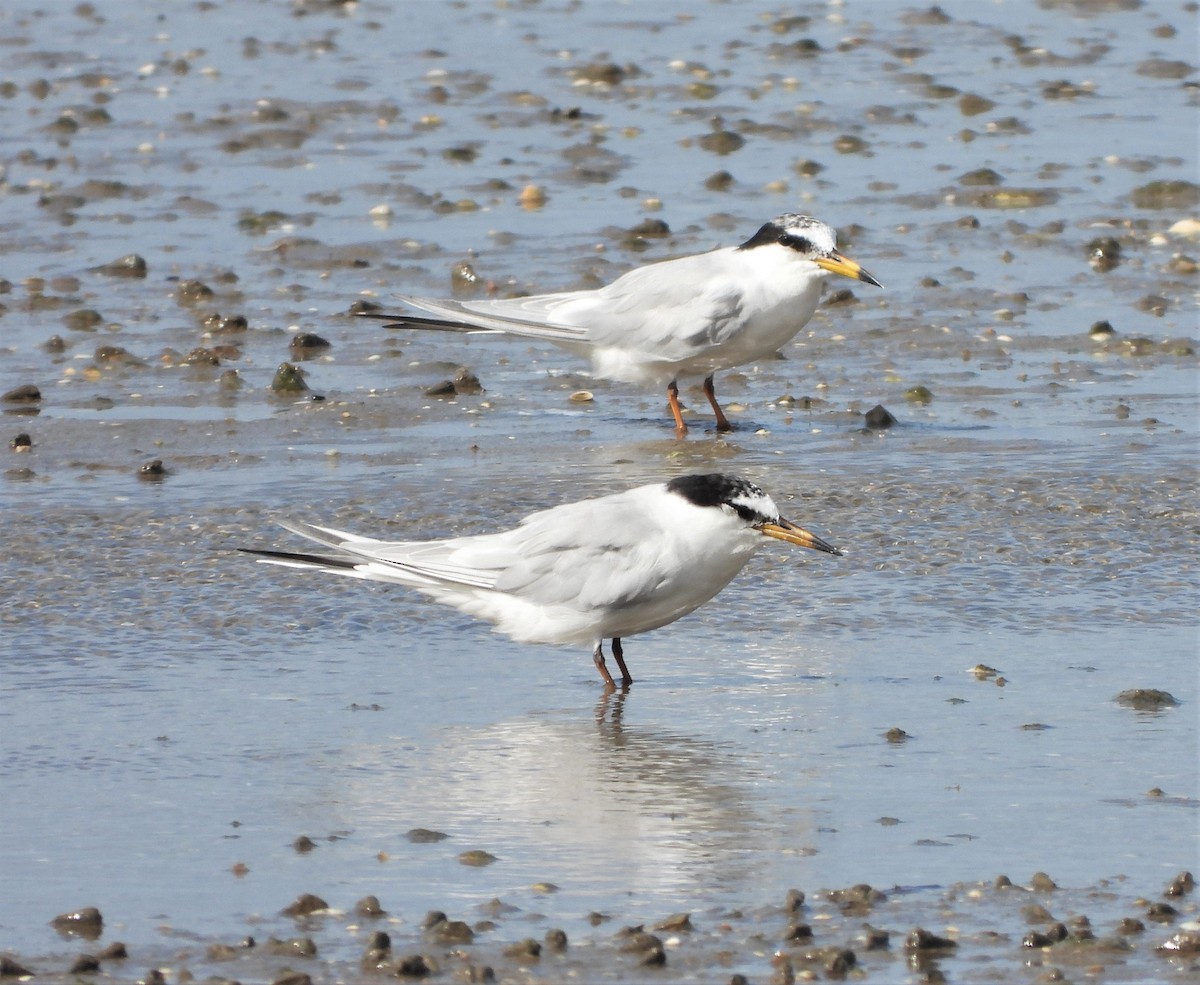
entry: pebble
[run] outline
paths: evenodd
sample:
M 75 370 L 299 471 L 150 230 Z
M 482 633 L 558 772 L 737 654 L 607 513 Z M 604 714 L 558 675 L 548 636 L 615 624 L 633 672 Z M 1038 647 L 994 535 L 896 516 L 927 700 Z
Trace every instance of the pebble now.
M 146 260 L 138 254 L 129 254 L 109 262 L 89 269 L 93 272 L 114 277 L 137 278 L 146 278 L 148 271 L 148 266 Z
M 41 390 L 35 385 L 31 384 L 25 384 L 9 390 L 0 396 L 0 401 L 7 402 L 20 402 L 27 403 L 40 401 L 42 398 Z
M 898 421 L 888 410 L 881 405 L 876 405 L 864 414 L 865 427 L 870 430 L 885 430 L 895 425 Z
M 1142 711 L 1157 711 L 1167 708 L 1178 706 L 1179 702 L 1174 696 L 1164 690 L 1139 688 L 1120 692 L 1115 699 L 1116 703 Z
M 309 893 L 304 893 L 281 911 L 283 915 L 295 918 L 309 915 L 315 912 L 329 910 L 329 904 L 319 896 Z
M 304 371 L 286 361 L 279 366 L 269 387 L 273 392 L 288 393 L 304 392 L 310 390 L 304 378 Z
M 373 895 L 368 895 L 359 900 L 355 905 L 354 912 L 363 917 L 376 918 L 387 916 L 387 911 L 382 908 L 379 899 Z
M 103 918 L 101 912 L 95 907 L 85 907 L 78 910 L 60 914 L 51 921 L 51 925 L 61 933 L 77 935 L 87 939 L 95 939 L 99 937 L 103 928 Z

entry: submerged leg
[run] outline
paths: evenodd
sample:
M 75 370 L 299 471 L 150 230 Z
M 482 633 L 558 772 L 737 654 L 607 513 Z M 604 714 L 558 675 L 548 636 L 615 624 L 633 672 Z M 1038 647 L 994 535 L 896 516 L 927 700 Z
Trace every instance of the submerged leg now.
M 713 380 L 713 375 L 710 374 L 704 381 L 703 385 L 705 394 L 715 414 L 716 420 L 716 430 L 719 432 L 725 432 L 732 431 L 733 427 L 728 420 L 716 399 Z
M 673 379 L 669 384 L 667 390 L 669 408 L 676 422 L 676 437 L 684 437 L 688 429 L 683 419 L 679 403 L 677 382 Z
M 602 646 L 603 641 L 599 640 L 596 644 L 593 653 L 594 664 L 599 671 L 604 681 L 607 688 L 615 689 L 615 683 L 606 665 L 603 653 Z
M 633 680 L 626 666 L 623 656 L 623 650 L 620 638 L 613 637 L 612 642 L 612 652 L 622 674 L 622 686 L 626 688 L 632 684 Z

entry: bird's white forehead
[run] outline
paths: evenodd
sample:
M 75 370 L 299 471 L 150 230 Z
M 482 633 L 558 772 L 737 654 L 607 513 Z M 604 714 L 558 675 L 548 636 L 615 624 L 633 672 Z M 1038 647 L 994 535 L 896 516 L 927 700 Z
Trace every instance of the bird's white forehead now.
M 731 497 L 729 501 L 731 505 L 744 507 L 765 518 L 769 519 L 778 517 L 778 510 L 771 497 L 755 486 L 748 484 L 748 488 Z
M 818 251 L 827 253 L 836 249 L 836 234 L 834 229 L 827 224 L 810 216 L 792 213 L 785 213 L 775 218 L 772 223 L 786 233 L 800 236 L 808 240 Z

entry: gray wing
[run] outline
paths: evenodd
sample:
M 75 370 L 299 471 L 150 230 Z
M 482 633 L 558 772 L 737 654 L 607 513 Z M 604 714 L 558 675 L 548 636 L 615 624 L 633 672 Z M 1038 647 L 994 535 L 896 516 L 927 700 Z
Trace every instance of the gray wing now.
M 325 527 L 295 522 L 282 525 L 337 552 L 329 570 L 362 578 L 427 587 L 461 587 L 491 590 L 540 605 L 569 604 L 601 609 L 618 606 L 653 593 L 665 582 L 661 567 L 662 531 L 636 511 L 626 494 L 567 504 L 530 515 L 518 527 L 504 532 L 435 541 L 400 542 L 376 540 Z
M 659 360 L 679 360 L 725 341 L 739 328 L 744 307 L 744 287 L 724 273 L 729 250 L 672 259 L 632 270 L 603 288 L 512 299 L 461 301 L 402 296 L 403 301 L 448 323 L 443 327 L 509 334 L 567 344 L 578 343 L 645 353 Z M 414 327 L 431 320 L 413 319 Z
M 660 527 L 636 511 L 624 495 L 574 503 L 533 515 L 506 536 L 510 559 L 493 588 L 540 605 L 568 604 L 596 610 L 619 608 L 636 599 L 643 599 L 659 590 L 668 576 L 662 565 L 663 534 Z

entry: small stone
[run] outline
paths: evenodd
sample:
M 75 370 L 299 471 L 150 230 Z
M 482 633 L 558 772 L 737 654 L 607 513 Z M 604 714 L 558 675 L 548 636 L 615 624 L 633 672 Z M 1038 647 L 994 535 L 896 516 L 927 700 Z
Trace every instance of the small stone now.
M 1003 180 L 1000 174 L 990 168 L 982 168 L 961 175 L 958 182 L 965 186 L 993 186 L 1002 184 Z
M 325 900 L 315 894 L 303 893 L 295 901 L 281 911 L 283 915 L 295 918 L 309 915 L 315 912 L 329 910 L 329 905 Z
M 1030 881 L 1030 887 L 1033 891 L 1040 892 L 1048 892 L 1057 890 L 1059 888 L 1055 882 L 1044 872 L 1039 871 L 1034 874 Z
M 87 939 L 94 939 L 100 936 L 103 926 L 103 919 L 99 910 L 94 907 L 87 907 L 74 911 L 68 912 L 55 917 L 51 922 L 52 926 L 61 933 L 78 935 Z
M 395 974 L 400 977 L 426 977 L 433 973 L 433 969 L 424 956 L 418 954 L 403 958 L 395 967 Z
M 885 430 L 898 423 L 896 418 L 885 408 L 881 405 L 876 405 L 864 414 L 865 426 L 871 430 Z
M 123 960 L 128 958 L 127 946 L 122 942 L 115 940 L 97 954 L 97 958 L 102 961 L 107 960 Z
M 176 299 L 179 304 L 188 305 L 193 305 L 210 300 L 215 297 L 215 292 L 203 282 L 193 279 L 179 281 L 176 289 Z
M 1176 876 L 1164 891 L 1164 895 L 1171 896 L 1181 896 L 1186 895 L 1192 892 L 1195 886 L 1195 881 L 1191 871 L 1183 871 Z
M 264 946 L 265 952 L 272 955 L 287 957 L 299 957 L 311 959 L 317 957 L 318 951 L 316 944 L 311 938 L 302 937 L 283 940 L 274 938 L 269 939 Z
M 518 198 L 518 202 L 522 208 L 532 211 L 540 209 L 546 204 L 548 197 L 542 187 L 534 184 L 527 184 L 522 190 Z
M 299 333 L 293 337 L 289 343 L 289 350 L 293 358 L 301 360 L 312 357 L 320 352 L 331 348 L 331 344 L 324 338 L 314 333 Z
M 458 860 L 463 865 L 475 867 L 483 867 L 491 864 L 497 861 L 497 857 L 484 850 L 470 850 L 459 853 Z
M 1147 295 L 1137 301 L 1134 306 L 1137 309 L 1151 314 L 1157 317 L 1162 317 L 1170 308 L 1171 304 L 1170 300 L 1164 297 L 1156 295 Z
M 473 942 L 475 935 L 470 926 L 463 921 L 443 919 L 432 924 L 426 928 L 426 936 L 431 940 L 441 945 L 468 944 Z
M 837 949 L 826 958 L 823 967 L 828 977 L 837 979 L 844 978 L 847 974 L 856 964 L 856 956 L 852 950 L 846 949 Z
M 477 375 L 467 368 L 463 367 L 456 372 L 453 383 L 456 394 L 464 395 L 473 395 L 483 393 L 484 389 Z
M 1156 902 L 1150 904 L 1146 911 L 1146 917 L 1151 920 L 1162 923 L 1168 923 L 1174 921 L 1178 915 L 1178 910 L 1169 904 L 1164 902 Z
M 874 905 L 886 900 L 886 895 L 867 884 L 863 883 L 844 889 L 831 891 L 828 898 L 847 915 L 864 915 L 869 912 Z
M 535 960 L 540 958 L 541 944 L 532 938 L 527 938 L 521 941 L 506 946 L 503 950 L 503 954 L 508 958 L 519 961 Z
M 104 320 L 100 313 L 92 309 L 79 309 L 64 316 L 63 321 L 66 326 L 73 331 L 88 332 L 94 331 Z
M 709 176 L 704 182 L 704 186 L 707 190 L 724 192 L 728 190 L 734 183 L 734 178 L 728 171 L 722 170 Z
M 92 974 L 100 971 L 100 962 L 96 956 L 84 953 L 77 956 L 73 962 L 69 970 L 69 974 Z
M 974 116 L 987 112 L 995 107 L 996 103 L 987 98 L 972 94 L 963 94 L 960 98 L 958 103 L 960 112 L 965 116 Z
M 551 929 L 544 935 L 544 944 L 547 949 L 553 952 L 562 952 L 566 950 L 568 946 L 568 938 L 566 932 L 560 929 Z
M 279 366 L 270 385 L 272 391 L 283 393 L 307 392 L 309 388 L 304 378 L 304 371 L 286 361 Z
M 1117 703 L 1140 711 L 1160 711 L 1166 708 L 1178 706 L 1179 702 L 1168 692 L 1156 689 L 1131 689 L 1119 693 L 1115 699 Z
M 1184 180 L 1157 180 L 1133 190 L 1132 195 L 1133 204 L 1138 208 L 1188 210 L 1200 205 L 1200 184 Z
M 571 393 L 568 399 L 572 402 L 577 403 L 586 403 L 594 401 L 594 394 L 588 390 L 579 390 Z
M 909 932 L 905 940 L 904 948 L 909 951 L 922 951 L 946 949 L 952 949 L 957 947 L 957 943 L 950 939 L 941 937 L 919 927 Z
M 313 985 L 311 977 L 307 973 L 284 969 L 281 973 L 271 980 L 270 985 Z
M 413 843 L 434 843 L 439 842 L 449 837 L 447 834 L 441 832 L 423 828 L 416 828 L 409 830 L 406 834 L 406 838 Z
M 690 913 L 678 913 L 668 917 L 654 926 L 653 929 L 668 932 L 690 932 L 693 928 L 690 919 Z
M 1159 952 L 1165 954 L 1196 955 L 1200 954 L 1200 930 L 1192 930 L 1179 931 L 1158 947 Z
M 812 939 L 813 933 L 811 926 L 808 923 L 798 922 L 789 925 L 785 931 L 782 939 L 786 942 L 793 942 L 808 941 Z
M 92 272 L 114 277 L 141 278 L 147 277 L 148 266 L 144 258 L 136 254 L 129 254 L 104 264 L 91 268 Z
M 212 334 L 231 334 L 243 332 L 248 329 L 248 321 L 244 315 L 223 316 L 215 313 L 207 316 L 203 319 L 203 325 L 206 331 Z
M 40 390 L 36 385 L 30 384 L 26 384 L 14 388 L 0 395 L 0 401 L 9 402 L 36 402 L 41 400 L 42 396 Z
M 1100 272 L 1107 272 L 1115 268 L 1119 265 L 1121 257 L 1121 247 L 1119 241 L 1112 237 L 1101 237 L 1091 240 L 1087 245 L 1088 262 L 1092 268 Z
M 19 978 L 25 978 L 34 977 L 34 972 L 19 963 L 6 955 L 0 955 L 0 978 L 10 977 Z
M 379 918 L 387 915 L 387 911 L 382 908 L 380 902 L 376 896 L 372 895 L 368 895 L 359 900 L 355 905 L 354 910 L 359 916 L 371 918 Z
M 859 935 L 857 939 L 862 946 L 863 950 L 872 951 L 889 949 L 890 943 L 890 936 L 888 931 L 872 927 L 871 925 L 865 924 L 863 930 Z
M 698 144 L 702 149 L 723 156 L 735 152 L 743 147 L 746 139 L 733 131 L 719 129 L 699 137 Z
M 214 350 L 206 347 L 197 347 L 189 352 L 181 362 L 185 365 L 212 368 L 220 365 L 220 358 Z
M 660 938 L 653 934 L 647 933 L 638 928 L 630 928 L 631 932 L 620 950 L 626 953 L 635 954 L 639 965 L 646 967 L 663 966 L 666 962 L 666 955 Z
M 841 135 L 835 139 L 833 146 L 836 152 L 844 155 L 859 154 L 864 153 L 869 148 L 869 144 L 862 138 L 855 135 Z

